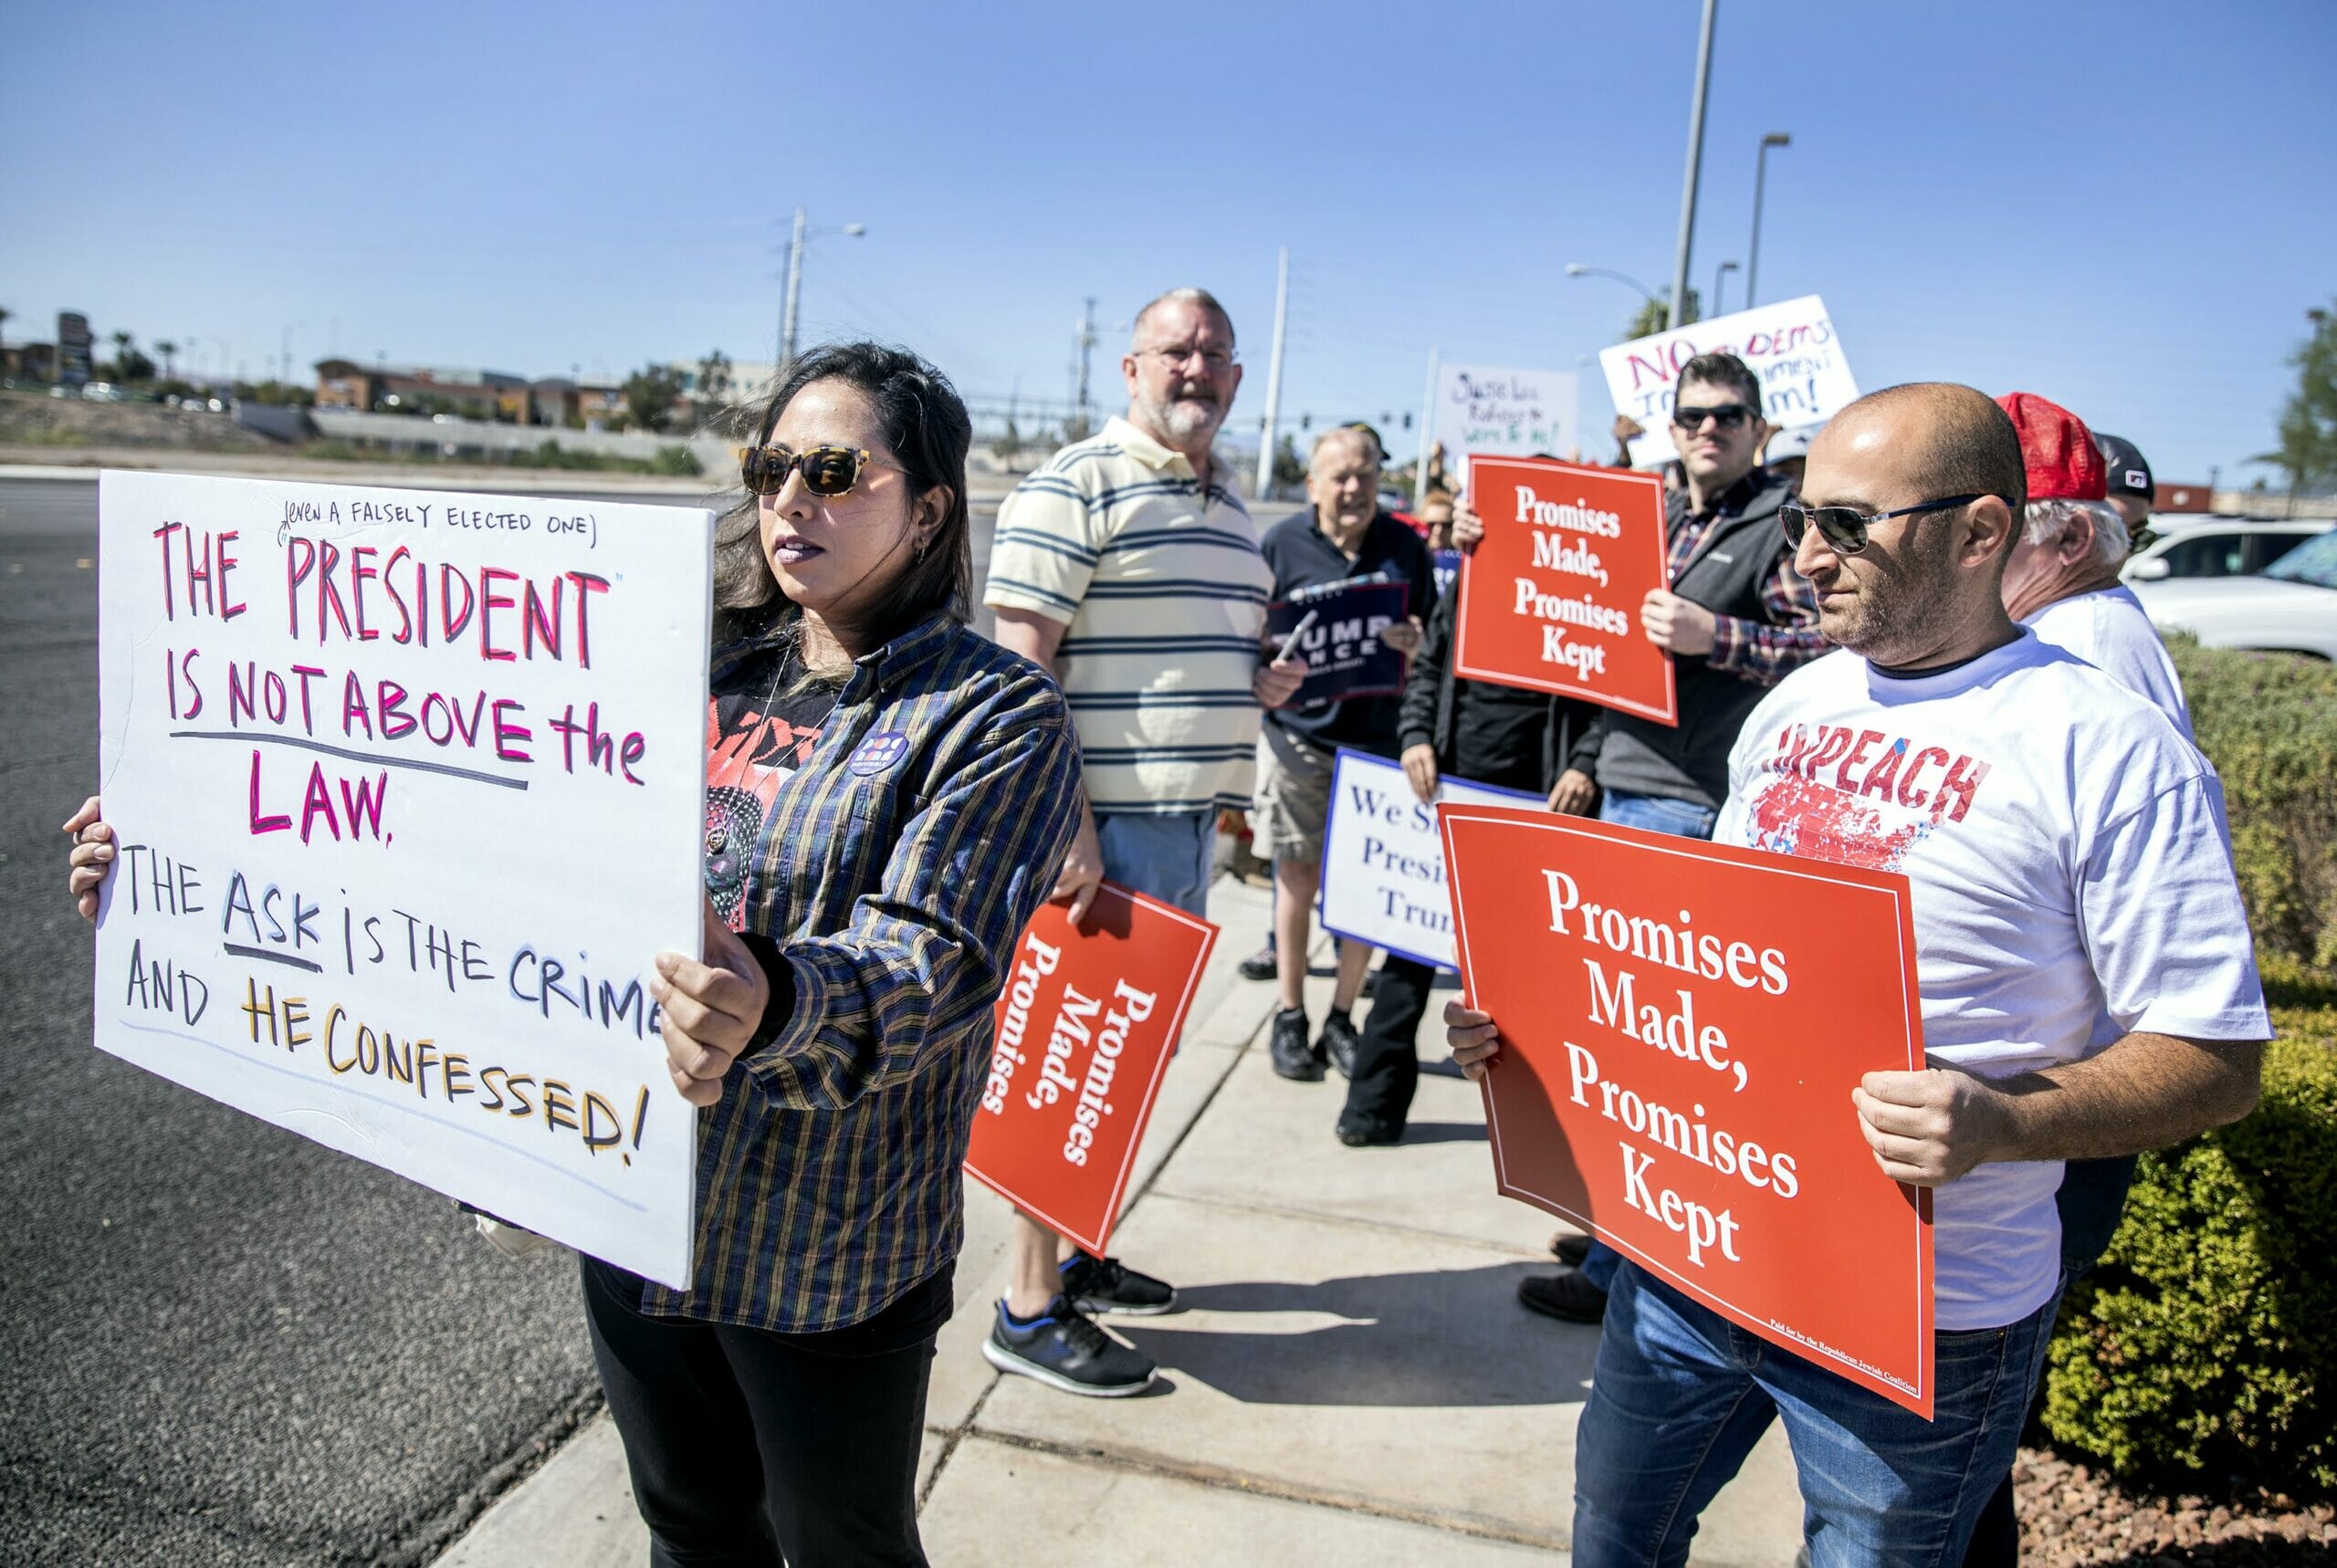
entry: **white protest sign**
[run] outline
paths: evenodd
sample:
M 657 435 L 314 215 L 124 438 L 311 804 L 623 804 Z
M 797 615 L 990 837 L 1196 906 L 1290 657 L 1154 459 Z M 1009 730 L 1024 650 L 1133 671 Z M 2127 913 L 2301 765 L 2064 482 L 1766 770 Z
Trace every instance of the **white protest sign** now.
M 1578 445 L 1578 379 L 1571 372 L 1444 364 L 1438 371 L 1431 438 L 1442 442 L 1456 479 L 1464 476 L 1468 454 L 1566 455 Z
M 1430 801 L 1420 801 L 1400 765 L 1368 754 L 1341 747 L 1335 758 L 1330 810 L 1326 824 L 1319 900 L 1322 924 L 1335 934 L 1449 970 L 1456 967 L 1452 918 L 1442 847 L 1433 811 L 1437 803 L 1509 806 L 1543 804 L 1541 796 L 1446 778 Z
M 1780 429 L 1822 423 L 1860 394 L 1821 298 L 1812 295 L 1719 317 L 1602 350 L 1599 358 L 1615 408 L 1645 427 L 1646 435 L 1632 442 L 1633 465 L 1642 468 L 1659 465 L 1676 455 L 1670 419 L 1679 369 L 1700 353 L 1729 352 L 1743 360 L 1761 382 L 1765 420 Z
M 100 478 L 100 783 L 120 850 L 96 937 L 95 1042 L 105 1051 L 220 1101 L 657 1281 L 689 1281 L 697 1116 L 671 1086 L 648 988 L 657 951 L 699 952 L 711 513 L 686 508 L 110 472 Z

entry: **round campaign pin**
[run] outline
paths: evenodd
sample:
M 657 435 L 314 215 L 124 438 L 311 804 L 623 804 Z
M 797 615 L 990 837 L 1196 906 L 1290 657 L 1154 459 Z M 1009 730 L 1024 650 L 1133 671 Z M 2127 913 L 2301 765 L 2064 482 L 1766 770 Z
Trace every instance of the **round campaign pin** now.
M 898 730 L 888 730 L 869 735 L 851 754 L 847 762 L 848 769 L 856 776 L 869 777 L 890 768 L 905 758 L 909 749 L 909 741 L 906 733 Z

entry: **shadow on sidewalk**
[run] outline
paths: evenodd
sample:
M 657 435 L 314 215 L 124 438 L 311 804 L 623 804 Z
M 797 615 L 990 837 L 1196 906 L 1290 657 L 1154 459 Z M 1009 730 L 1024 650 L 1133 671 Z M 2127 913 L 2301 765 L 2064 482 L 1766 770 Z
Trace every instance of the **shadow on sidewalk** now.
M 1472 1269 L 1342 1278 L 1314 1283 L 1244 1281 L 1182 1288 L 1179 1303 L 1189 1312 L 1302 1313 L 1346 1320 L 1294 1332 L 1244 1332 L 1219 1323 L 1185 1329 L 1115 1320 L 1113 1326 L 1154 1360 L 1244 1403 L 1319 1406 L 1452 1407 L 1556 1405 L 1584 1400 L 1599 1342 L 1596 1329 L 1555 1323 L 1528 1312 L 1514 1301 L 1518 1280 L 1544 1270 L 1523 1261 Z
M 1408 1123 L 1401 1141 L 1401 1145 L 1425 1145 L 1456 1142 L 1483 1143 L 1488 1141 L 1487 1126 L 1483 1122 L 1430 1122 L 1412 1121 Z

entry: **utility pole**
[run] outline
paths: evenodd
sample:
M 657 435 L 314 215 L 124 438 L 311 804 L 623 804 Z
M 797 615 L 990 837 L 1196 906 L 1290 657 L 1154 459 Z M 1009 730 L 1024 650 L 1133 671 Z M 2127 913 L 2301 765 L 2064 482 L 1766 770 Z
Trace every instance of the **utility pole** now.
M 1276 303 L 1263 414 L 1262 440 L 1253 494 L 1262 498 L 1271 496 L 1273 478 L 1273 459 L 1285 335 L 1289 253 L 1286 246 L 1280 248 Z
M 784 377 L 795 356 L 802 258 L 806 238 L 806 212 L 800 204 L 794 209 L 784 292 L 778 362 L 778 376 Z
M 1422 501 L 1426 487 L 1429 458 L 1435 438 L 1436 393 L 1439 378 L 1441 350 L 1432 347 L 1429 361 L 1427 381 L 1423 399 L 1412 500 L 1416 513 Z
M 1718 0 L 1704 0 L 1683 187 L 1682 205 L 1667 326 L 1675 329 L 1682 324 L 1691 259 L 1701 165 L 1704 120 Z
M 1756 157 L 1756 177 L 1754 195 L 1752 233 L 1746 265 L 1746 287 L 1745 308 L 1750 309 L 1756 302 L 1757 266 L 1765 187 L 1766 153 L 1771 147 L 1788 147 L 1792 141 L 1788 133 L 1770 132 L 1763 136 Z
M 1094 311 L 1098 297 L 1085 297 L 1082 319 L 1074 340 L 1077 369 L 1075 401 L 1077 418 L 1092 431 L 1090 382 L 1092 350 L 1097 340 L 1095 329 Z

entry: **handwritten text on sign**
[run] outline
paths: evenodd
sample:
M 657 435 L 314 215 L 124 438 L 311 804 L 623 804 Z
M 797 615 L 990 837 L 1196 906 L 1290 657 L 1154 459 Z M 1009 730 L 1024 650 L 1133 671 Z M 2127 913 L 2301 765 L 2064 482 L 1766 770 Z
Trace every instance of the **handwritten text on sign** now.
M 1571 372 L 1447 364 L 1439 366 L 1432 438 L 1442 442 L 1450 455 L 1567 453 L 1578 446 L 1578 378 Z
M 1336 934 L 1448 970 L 1456 967 L 1451 912 L 1441 839 L 1433 810 L 1436 803 L 1540 806 L 1541 797 L 1443 777 L 1431 802 L 1420 801 L 1400 765 L 1343 747 L 1336 755 L 1322 863 L 1320 904 L 1323 925 Z
M 1212 924 L 1107 883 L 1101 885 L 1081 925 L 1071 926 L 1066 902 L 1043 904 L 1024 933 L 996 1011 L 997 1036 L 965 1164 L 968 1172 L 1028 1213 L 1092 1252 L 1102 1254 L 1115 1224 L 1160 1080 L 1173 1053 L 1218 929 Z
M 1716 318 L 1602 350 L 1601 365 L 1615 407 L 1645 426 L 1646 435 L 1632 442 L 1633 463 L 1643 468 L 1659 466 L 1677 455 L 1672 437 L 1671 417 L 1680 369 L 1700 353 L 1729 352 L 1745 361 L 1762 387 L 1762 418 L 1782 429 L 1821 423 L 1859 396 L 1858 387 L 1821 298 L 1812 295 Z
M 1850 1092 L 1868 1071 L 1921 1069 L 1923 1060 L 1907 884 L 1903 877 L 1702 843 L 1574 818 L 1495 808 L 1444 806 L 1439 813 L 1455 896 L 1462 972 L 1472 1004 L 1494 1018 L 1503 1046 L 1484 1082 L 1498 1188 L 1593 1228 L 1618 1249 L 1741 1325 L 1929 1417 L 1932 1396 L 1932 1260 L 1929 1197 L 1882 1176 L 1858 1128 Z
M 1352 580 L 1300 590 L 1269 606 L 1264 636 L 1276 649 L 1304 624 L 1291 653 L 1307 664 L 1307 674 L 1290 704 L 1302 708 L 1349 697 L 1399 694 L 1403 688 L 1408 659 L 1381 639 L 1389 626 L 1403 622 L 1408 613 L 1409 584 L 1375 579 Z
M 96 1043 L 164 1077 L 655 1279 L 687 1283 L 696 1120 L 667 1083 L 649 982 L 657 950 L 698 950 L 710 513 L 687 509 L 112 472 L 100 480 L 101 792 L 123 853 L 100 916 Z
M 1460 676 L 1569 695 L 1672 725 L 1678 721 L 1672 655 L 1644 638 L 1639 611 L 1649 591 L 1670 587 L 1661 484 L 1655 476 L 1542 460 L 1486 457 L 1472 462 L 1469 489 L 1486 534 L 1462 569 L 1456 609 L 1455 671 Z

